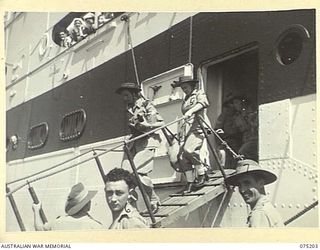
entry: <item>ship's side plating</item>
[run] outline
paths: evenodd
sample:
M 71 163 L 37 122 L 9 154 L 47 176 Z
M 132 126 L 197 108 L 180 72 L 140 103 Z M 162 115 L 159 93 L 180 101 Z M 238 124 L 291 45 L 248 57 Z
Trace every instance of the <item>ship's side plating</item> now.
M 168 122 L 174 117 L 167 114 L 178 111 L 178 101 L 160 101 L 171 95 L 170 82 L 181 74 L 194 74 L 201 78 L 210 100 L 209 116 L 213 124 L 221 109 L 221 102 L 230 87 L 232 91 L 249 93 L 259 110 L 259 158 L 262 165 L 277 172 L 280 180 L 268 188 L 272 201 L 276 205 L 285 219 L 290 217 L 317 199 L 316 133 L 315 108 L 316 103 L 315 62 L 315 23 L 314 10 L 232 13 L 130 13 L 130 26 L 139 77 L 148 93 L 149 85 L 157 84 L 162 86 L 158 94 L 159 106 Z M 6 27 L 7 99 L 7 139 L 16 134 L 19 140 L 17 148 L 7 147 L 7 181 L 42 170 L 87 151 L 93 147 L 106 148 L 116 144 L 127 134 L 126 117 L 123 104 L 114 91 L 122 82 L 135 80 L 134 69 L 126 31 L 126 23 L 117 18 L 103 27 L 91 36 L 70 48 L 64 49 L 53 43 L 51 36 L 53 27 L 67 13 L 21 13 Z M 89 187 L 100 189 L 93 208 L 98 218 L 108 224 L 111 217 L 104 200 L 103 183 L 93 160 L 70 170 L 34 184 L 48 217 L 53 218 L 63 211 L 63 202 L 70 186 L 79 180 Z M 86 125 L 80 137 L 69 141 L 60 140 L 61 121 L 66 114 L 81 109 L 86 111 Z M 302 46 L 301 52 L 293 63 L 281 63 L 281 39 L 289 32 L 301 34 Z M 241 226 L 240 215 L 246 214 L 244 203 L 235 192 L 222 221 L 223 226 Z M 170 167 L 163 153 L 159 152 L 153 176 L 159 183 L 176 182 L 180 180 Z M 44 122 L 48 124 L 48 137 L 43 147 L 36 149 L 28 149 L 28 134 L 31 127 Z M 14 195 L 28 230 L 32 230 L 31 199 L 25 191 L 21 190 Z M 119 165 L 122 157 L 122 152 L 113 152 L 100 158 L 106 171 Z M 301 226 L 317 226 L 317 209 L 313 209 L 295 224 Z M 18 230 L 14 216 L 8 203 L 7 208 L 7 231 Z M 28 31 L 36 22 L 37 28 L 32 32 Z M 68 164 L 79 162 L 86 157 L 82 157 Z M 176 226 L 184 227 L 183 222 Z M 20 43 L 22 36 L 25 42 Z

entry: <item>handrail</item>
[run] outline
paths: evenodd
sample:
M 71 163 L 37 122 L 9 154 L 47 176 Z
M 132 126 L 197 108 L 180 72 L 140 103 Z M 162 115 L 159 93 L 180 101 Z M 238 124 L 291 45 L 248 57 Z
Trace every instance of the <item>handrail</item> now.
M 202 122 L 205 123 L 208 128 L 212 130 L 210 126 L 206 123 L 205 122 L 203 118 L 199 115 L 196 115 L 195 117 L 200 127 L 203 132 L 209 146 L 209 147 L 213 154 L 216 160 L 220 171 L 223 177 L 225 184 L 228 190 L 230 187 L 228 183 L 226 181 L 226 174 L 219 160 L 219 158 L 214 148 L 209 140 L 209 138 L 208 133 L 206 129 L 202 123 Z
M 12 195 L 13 194 L 11 194 L 7 196 L 8 198 L 14 213 L 16 218 L 21 231 L 26 231 L 26 229 L 22 220 L 22 218 L 19 211 L 15 201 Z M 10 189 L 6 184 L 6 193 L 10 193 Z
M 117 145 L 113 147 L 108 149 L 101 153 L 80 162 L 64 168 L 52 173 L 47 174 L 27 181 L 27 183 L 22 184 L 6 194 L 7 197 L 12 194 L 19 190 L 30 183 L 32 183 L 56 174 L 72 168 L 94 159 L 107 153 L 127 144 L 135 141 L 145 137 L 166 127 L 173 124 L 186 119 L 191 119 L 184 116 L 180 118 L 179 118 L 160 127 L 154 129 L 150 131 L 131 139 L 123 141 Z M 56 165 L 52 167 L 47 170 L 43 170 L 36 174 L 31 175 L 31 178 L 32 177 L 40 173 L 46 172 L 71 161 L 79 157 L 79 156 L 73 158 L 62 163 Z M 91 150 L 85 153 L 91 152 L 94 150 Z M 11 184 L 15 182 L 18 182 L 16 181 L 12 181 Z M 86 153 L 82 154 L 83 155 Z
M 226 147 L 226 149 L 228 149 L 235 159 L 239 159 L 243 160 L 243 156 L 238 154 L 228 145 L 226 141 L 222 139 L 216 131 L 210 126 L 209 125 L 205 120 L 201 118 L 201 120 L 210 130 L 219 140 L 222 144 L 222 145 Z
M 26 180 L 28 181 L 24 184 L 22 184 L 14 189 L 8 193 L 6 193 L 6 195 L 7 197 L 15 192 L 19 190 L 30 183 L 30 184 L 32 183 L 48 177 L 64 171 L 72 168 L 89 161 L 93 159 L 98 156 L 100 156 L 109 152 L 123 145 L 121 144 L 120 144 L 106 151 L 101 153 L 82 161 L 83 162 L 77 163 L 76 163 L 72 165 L 56 171 L 56 172 L 51 173 L 35 178 L 31 180 Z M 88 151 L 91 152 L 93 151 Z
M 140 190 L 144 201 L 152 222 L 152 223 L 153 228 L 156 222 L 155 217 L 151 208 L 150 200 L 148 199 L 146 191 L 141 181 L 135 165 L 134 161 L 127 143 L 124 146 L 124 150 L 127 156 L 131 166 L 134 175 L 136 179 L 137 184 Z
M 92 150 L 88 151 L 84 153 L 74 157 L 65 161 L 55 165 L 47 169 L 43 170 L 40 171 L 29 175 L 24 177 L 22 177 L 13 181 L 5 183 L 8 185 L 24 180 L 37 175 L 48 171 L 60 166 L 64 164 L 74 160 L 90 152 L 92 152 L 90 151 Z

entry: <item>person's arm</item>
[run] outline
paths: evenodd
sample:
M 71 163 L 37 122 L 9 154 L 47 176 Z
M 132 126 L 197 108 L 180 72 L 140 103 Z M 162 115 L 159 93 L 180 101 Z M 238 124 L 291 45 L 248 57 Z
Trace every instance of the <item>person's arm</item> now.
M 165 124 L 162 117 L 160 115 L 154 106 L 149 102 L 143 110 L 144 112 L 141 113 L 140 117 L 139 122 L 137 125 L 140 131 L 141 130 L 151 130 L 162 126 Z
M 48 223 L 43 224 L 40 215 L 40 210 L 42 206 L 41 201 L 40 203 L 32 205 L 32 209 L 34 214 L 34 226 L 36 231 L 46 231 L 50 230 L 50 227 Z
M 185 117 L 189 117 L 196 113 L 197 112 L 204 108 L 204 106 L 202 104 L 198 103 L 196 105 L 187 111 L 184 115 Z
M 149 228 L 149 226 L 145 222 L 140 219 L 135 217 L 130 217 L 132 218 L 125 218 L 121 221 L 122 227 L 122 229 L 126 229 L 143 228 Z
M 196 96 L 197 103 L 190 109 L 184 114 L 184 116 L 189 117 L 194 114 L 203 109 L 203 108 L 207 108 L 209 105 L 209 103 L 205 93 L 201 90 L 198 90 L 198 92 Z

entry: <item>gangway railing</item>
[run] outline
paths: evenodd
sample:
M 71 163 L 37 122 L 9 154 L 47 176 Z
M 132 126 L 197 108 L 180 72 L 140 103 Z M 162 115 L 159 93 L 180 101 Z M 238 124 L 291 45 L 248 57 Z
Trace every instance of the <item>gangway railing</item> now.
M 167 127 L 183 120 L 187 120 L 193 118 L 184 116 L 175 120 L 129 140 L 125 140 L 113 147 L 108 149 L 103 149 L 93 148 L 86 152 L 77 156 L 55 165 L 49 168 L 24 177 L 6 183 L 6 196 L 9 200 L 21 231 L 26 231 L 24 224 L 13 196 L 14 193 L 28 185 L 28 189 L 34 203 L 39 203 L 39 200 L 33 187 L 30 186 L 31 183 L 38 181 L 80 165 L 94 159 L 96 162 L 103 181 L 105 184 L 105 174 L 101 163 L 99 157 L 110 152 L 115 151 L 121 147 L 127 156 L 134 174 L 136 178 L 138 186 L 141 192 L 153 226 L 156 224 L 155 216 L 151 208 L 150 202 L 147 196 L 139 177 L 138 173 L 128 146 L 128 144 L 161 130 L 169 144 L 172 145 L 172 141 L 168 134 L 169 132 L 172 137 L 178 140 L 172 132 Z M 195 118 L 202 130 L 208 143 L 209 147 L 213 154 L 219 167 L 219 169 L 223 177 L 228 194 L 231 189 L 226 182 L 226 174 L 218 158 L 218 156 L 214 148 L 209 140 L 209 132 L 215 135 L 225 148 L 230 151 L 234 158 L 239 159 L 243 159 L 243 156 L 239 155 L 235 152 L 232 149 L 206 121 L 200 116 L 196 115 Z M 82 161 L 39 177 L 34 177 L 36 176 L 52 170 L 72 161 L 89 153 L 93 151 L 93 157 L 90 157 Z M 318 205 L 318 201 L 317 201 L 285 222 L 286 225 L 297 219 L 312 208 Z M 26 183 L 22 184 L 11 190 L 10 191 L 9 185 L 19 182 L 27 179 Z M 42 209 L 40 215 L 43 224 L 47 222 L 47 219 Z M 102 151 L 101 153 L 97 153 L 97 151 Z M 33 177 L 36 178 L 29 179 Z
M 30 192 L 31 183 L 44 179 L 85 163 L 94 159 L 96 162 L 100 174 L 104 183 L 105 183 L 105 174 L 101 163 L 99 157 L 108 153 L 116 150 L 121 147 L 123 149 L 127 156 L 134 174 L 139 188 L 141 192 L 150 217 L 153 224 L 156 222 L 154 214 L 152 211 L 150 202 L 144 189 L 143 185 L 140 180 L 138 172 L 129 149 L 128 144 L 136 141 L 161 130 L 170 145 L 172 144 L 167 133 L 170 133 L 172 137 L 178 140 L 172 132 L 167 127 L 183 120 L 187 121 L 194 116 L 188 117 L 183 116 L 175 120 L 128 140 L 125 140 L 111 148 L 107 149 L 99 149 L 93 148 L 86 152 L 46 169 L 24 177 L 6 183 L 7 187 L 6 195 L 9 199 L 15 213 L 17 219 L 22 221 L 17 207 L 15 202 L 11 202 L 13 199 L 13 194 L 27 185 L 29 186 L 29 191 L 35 203 L 39 203 L 33 187 Z M 232 153 L 235 158 L 241 158 L 241 156 L 237 155 L 217 133 L 204 120 L 201 116 L 196 115 L 195 117 L 201 128 L 218 165 L 224 180 L 226 179 L 226 174 L 218 158 L 218 156 L 214 148 L 209 140 L 208 130 L 216 136 L 226 147 Z M 38 175 L 42 174 L 55 169 L 80 157 L 82 157 L 92 151 L 93 156 L 64 168 L 39 176 Z M 11 190 L 7 186 L 24 180 L 28 180 L 27 181 Z M 43 211 L 41 211 L 41 218 L 44 223 L 47 221 Z M 229 185 L 225 182 L 226 187 L 229 189 Z M 97 151 L 103 151 L 98 154 Z M 20 225 L 21 230 L 24 228 Z
M 181 117 L 160 127 L 154 129 L 150 131 L 138 136 L 128 140 L 125 140 L 113 147 L 105 150 L 101 153 L 97 153 L 98 149 L 92 149 L 84 153 L 60 163 L 53 166 L 49 168 L 21 178 L 6 183 L 7 187 L 6 191 L 6 195 L 9 199 L 15 215 L 18 221 L 21 231 L 26 231 L 24 226 L 16 204 L 14 200 L 12 195 L 19 190 L 28 185 L 30 188 L 30 184 L 49 177 L 70 169 L 92 160 L 94 159 L 96 162 L 101 176 L 105 184 L 105 174 L 103 168 L 99 159 L 99 157 L 115 150 L 121 147 L 123 148 L 130 162 L 131 167 L 136 178 L 137 183 L 142 194 L 151 219 L 152 223 L 156 223 L 155 218 L 151 208 L 150 202 L 147 197 L 146 193 L 141 182 L 131 155 L 129 151 L 127 146 L 128 144 L 138 140 L 178 122 L 187 118 Z M 93 151 L 93 157 L 90 157 L 80 162 L 75 163 L 70 166 L 59 169 L 52 172 L 48 173 L 48 171 L 53 170 L 61 166 L 87 154 Z M 28 180 L 26 182 L 18 186 L 11 190 L 7 186 L 24 180 Z M 33 198 L 36 197 L 34 189 L 32 189 L 32 193 L 34 194 Z M 43 218 L 45 218 L 44 212 L 42 211 Z M 41 176 L 37 176 L 44 173 L 47 173 Z
M 138 136 L 128 140 L 125 140 L 110 148 L 105 150 L 103 150 L 103 152 L 95 154 L 94 156 L 77 163 L 73 164 L 72 165 L 57 171 L 47 176 L 47 175 L 29 180 L 28 179 L 28 183 L 25 183 L 17 187 L 8 193 L 6 194 L 11 194 L 17 191 L 30 183 L 32 183 L 47 177 L 75 167 L 89 161 L 113 151 L 119 148 L 124 146 L 126 144 L 131 143 L 135 141 L 145 137 L 158 131 L 166 127 L 179 122 L 182 120 L 186 119 L 185 117 L 181 117 L 160 127 L 156 128 Z M 25 180 L 38 175 L 49 171 L 59 167 L 91 152 L 92 154 L 93 150 L 97 151 L 101 149 L 98 149 L 93 148 L 88 151 L 84 153 L 67 160 L 61 163 L 57 164 L 52 167 L 18 179 L 10 182 L 6 183 L 8 185 Z

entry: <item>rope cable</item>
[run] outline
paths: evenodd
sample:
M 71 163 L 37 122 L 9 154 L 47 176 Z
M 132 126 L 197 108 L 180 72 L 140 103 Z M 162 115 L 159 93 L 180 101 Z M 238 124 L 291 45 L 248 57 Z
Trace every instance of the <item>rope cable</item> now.
M 218 134 L 205 120 L 201 118 L 202 122 L 210 129 L 210 133 L 211 131 L 220 141 L 225 148 L 229 150 L 235 159 L 239 159 L 243 160 L 243 156 L 242 156 L 238 154 L 228 145 L 226 141 L 221 138 Z
M 138 73 L 136 61 L 134 51 L 130 29 L 130 17 L 127 15 L 123 15 L 125 16 L 122 16 L 121 20 L 125 21 L 127 24 L 127 30 L 128 40 L 128 44 L 130 47 L 133 63 L 135 74 L 136 80 L 138 85 L 140 86 L 140 82 Z
M 191 63 L 192 57 L 192 47 L 193 31 L 193 25 L 192 27 L 193 21 L 193 16 L 190 17 L 190 22 L 189 37 L 189 45 L 188 58 L 188 62 Z
M 287 225 L 293 221 L 300 217 L 307 212 L 318 205 L 318 200 L 316 201 L 301 211 L 299 212 L 295 215 L 290 218 L 286 221 L 285 220 L 284 225 Z

